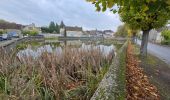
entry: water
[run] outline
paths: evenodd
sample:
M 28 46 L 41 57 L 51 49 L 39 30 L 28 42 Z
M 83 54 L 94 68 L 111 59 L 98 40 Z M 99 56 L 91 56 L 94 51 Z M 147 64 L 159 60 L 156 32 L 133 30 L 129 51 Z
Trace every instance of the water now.
M 79 41 L 62 41 L 48 42 L 50 41 L 46 42 L 46 41 L 42 43 L 39 43 L 42 45 L 36 45 L 36 46 L 29 44 L 24 50 L 20 50 L 17 55 L 19 58 L 24 57 L 31 57 L 36 58 L 40 56 L 41 56 L 42 53 L 46 52 L 51 53 L 62 54 L 63 50 L 64 47 L 67 46 L 71 47 L 72 50 L 76 48 L 78 48 L 78 50 L 83 50 L 98 49 L 106 56 L 107 56 L 111 53 L 116 53 L 114 52 L 115 48 L 114 45 L 110 43 L 111 44 L 107 44 L 107 45 L 100 41 L 83 41 L 77 40 Z

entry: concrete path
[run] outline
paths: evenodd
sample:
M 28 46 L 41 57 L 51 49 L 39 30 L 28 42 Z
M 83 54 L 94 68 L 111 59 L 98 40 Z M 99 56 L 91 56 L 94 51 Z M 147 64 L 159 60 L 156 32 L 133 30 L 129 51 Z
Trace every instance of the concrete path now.
M 152 43 L 148 43 L 148 52 L 153 55 L 159 58 L 164 61 L 169 65 L 170 65 L 170 47 L 167 47 L 155 44 Z M 137 40 L 137 44 L 141 45 L 141 41 L 139 40 Z

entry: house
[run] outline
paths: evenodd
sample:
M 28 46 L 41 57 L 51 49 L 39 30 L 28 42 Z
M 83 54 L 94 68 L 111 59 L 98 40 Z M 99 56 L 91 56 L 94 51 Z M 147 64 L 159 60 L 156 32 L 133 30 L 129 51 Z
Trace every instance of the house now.
M 107 38 L 114 37 L 114 32 L 111 30 L 104 30 L 104 37 Z
M 103 31 L 99 30 L 96 29 L 96 33 L 97 37 L 103 37 L 104 33 Z
M 21 30 L 24 26 L 20 24 L 12 23 L 5 21 L 1 21 L 0 24 L 0 31 L 4 32 L 4 36 L 8 36 L 6 35 L 13 37 L 22 37 Z
M 114 33 L 112 30 L 107 30 L 101 31 L 103 30 L 96 30 L 98 29 L 94 30 L 87 31 L 89 35 L 90 33 L 90 36 L 97 37 L 103 37 L 108 38 L 113 37 Z
M 83 34 L 83 28 L 81 27 L 74 26 L 76 27 L 69 26 L 67 26 L 65 27 L 66 31 L 68 37 L 79 37 L 83 36 L 84 32 Z
M 104 34 L 107 34 L 113 36 L 114 34 L 115 33 L 111 30 L 104 30 Z
M 96 30 L 90 30 L 89 32 L 90 36 L 97 36 Z
M 154 29 L 150 31 L 149 36 L 149 41 L 152 42 L 157 43 L 161 43 L 162 39 L 163 41 L 163 36 L 162 38 L 161 33 L 162 31 L 167 29 L 170 30 L 170 26 L 165 26 L 167 27 L 163 27 L 158 29 Z
M 90 30 L 85 32 L 90 35 L 88 36 L 90 37 L 103 37 L 103 33 L 104 35 L 103 31 L 99 30 L 95 29 L 97 30 Z
M 41 28 L 39 27 L 35 27 L 37 26 L 33 23 L 29 25 L 27 25 L 21 30 L 26 31 L 38 31 L 38 33 L 41 33 Z
M 91 31 L 83 31 L 83 36 L 86 37 L 91 37 L 90 32 Z
M 162 32 L 155 29 L 152 29 L 149 34 L 149 41 L 152 42 L 161 42 L 160 35 L 161 33 Z

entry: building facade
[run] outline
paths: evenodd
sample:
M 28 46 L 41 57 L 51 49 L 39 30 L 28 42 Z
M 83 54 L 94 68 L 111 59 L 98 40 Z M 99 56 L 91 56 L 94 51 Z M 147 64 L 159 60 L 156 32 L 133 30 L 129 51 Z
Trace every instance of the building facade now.
M 80 27 L 74 26 L 76 27 L 68 26 L 63 26 L 65 27 L 60 27 L 60 32 L 61 36 L 70 37 L 82 37 L 84 34 L 82 27 Z

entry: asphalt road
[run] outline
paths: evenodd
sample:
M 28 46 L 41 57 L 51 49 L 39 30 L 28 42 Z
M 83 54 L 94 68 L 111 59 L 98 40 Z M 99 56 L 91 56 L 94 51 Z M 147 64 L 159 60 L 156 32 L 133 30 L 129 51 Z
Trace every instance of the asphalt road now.
M 149 53 L 157 57 L 165 62 L 169 65 L 170 65 L 170 47 L 163 46 L 151 43 L 148 43 L 148 53 Z M 141 45 L 141 41 L 139 40 L 138 39 L 137 44 Z

